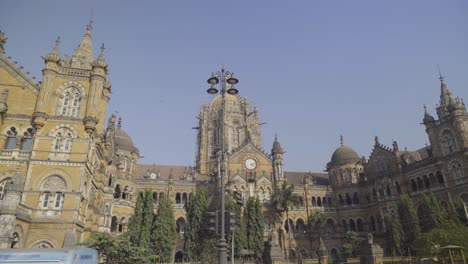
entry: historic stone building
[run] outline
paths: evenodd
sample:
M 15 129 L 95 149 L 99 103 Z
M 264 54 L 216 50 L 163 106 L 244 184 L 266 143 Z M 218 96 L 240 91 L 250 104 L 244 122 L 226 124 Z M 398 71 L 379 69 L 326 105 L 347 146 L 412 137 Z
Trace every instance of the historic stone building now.
M 3 51 L 7 38 L 0 32 L 0 248 L 21 247 L 67 247 L 83 240 L 92 232 L 107 232 L 117 235 L 126 231 L 128 221 L 132 214 L 137 193 L 147 188 L 152 190 L 156 208 L 160 197 L 166 195 L 173 199 L 177 226 L 182 238 L 186 221 L 184 206 L 192 193 L 201 185 L 217 188 L 218 152 L 220 144 L 221 95 L 215 96 L 210 104 L 202 106 L 199 116 L 197 154 L 194 166 L 170 166 L 139 163 L 140 153 L 129 135 L 123 130 L 121 120 L 112 115 L 105 123 L 111 90 L 103 47 L 95 58 L 91 35 L 92 27 L 88 25 L 85 34 L 70 58 L 60 55 L 59 40 L 50 52 L 45 55 L 42 81 L 37 82 Z M 308 217 L 313 210 L 323 211 L 328 219 L 321 235 L 332 257 L 339 258 L 345 231 L 372 232 L 379 243 L 383 244 L 384 223 L 382 219 L 385 214 L 396 214 L 396 205 L 400 193 L 409 193 L 417 202 L 422 193 L 432 191 L 439 197 L 442 205 L 459 196 L 468 203 L 468 115 L 463 101 L 452 94 L 441 77 L 441 95 L 436 120 L 426 110 L 423 121 L 431 144 L 418 150 L 400 150 L 396 141 L 391 147 L 383 146 L 376 137 L 373 151 L 369 158 L 361 157 L 341 140 L 341 144 L 332 155 L 326 173 L 288 172 L 283 170 L 283 149 L 276 137 L 269 152 L 265 151 L 262 142 L 258 111 L 239 95 L 226 94 L 225 132 L 224 136 L 228 159 L 227 171 L 230 190 L 242 192 L 245 197 L 258 197 L 267 207 L 276 187 L 286 182 L 294 185 L 296 194 L 301 197 L 299 204 L 290 209 L 290 226 L 284 216 L 280 221 L 266 214 L 267 229 L 264 237 L 272 240 L 273 256 L 283 257 L 290 253 L 289 244 L 295 253 L 311 254 L 319 248 L 319 239 L 310 239 L 305 234 Z M 183 243 L 179 242 L 177 256 L 183 255 Z

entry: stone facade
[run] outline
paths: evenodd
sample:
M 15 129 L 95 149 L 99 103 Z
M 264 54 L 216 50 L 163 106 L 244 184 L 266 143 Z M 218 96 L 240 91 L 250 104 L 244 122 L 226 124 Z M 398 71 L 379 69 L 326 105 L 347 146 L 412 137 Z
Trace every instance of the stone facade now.
M 103 48 L 95 59 L 91 36 L 92 26 L 88 25 L 81 41 L 70 59 L 60 55 L 58 39 L 52 51 L 45 56 L 42 81 L 38 83 L 9 57 L 5 56 L 4 47 L 7 38 L 0 32 L 0 175 L 0 244 L 1 248 L 16 247 L 65 247 L 86 239 L 91 232 L 108 232 L 117 236 L 126 231 L 128 220 L 132 216 L 137 193 L 147 188 L 152 189 L 156 210 L 160 196 L 166 195 L 173 199 L 177 226 L 182 237 L 186 220 L 184 207 L 190 196 L 201 184 L 214 190 L 218 185 L 218 151 L 220 143 L 221 96 L 215 96 L 210 104 L 202 106 L 199 116 L 197 156 L 194 166 L 173 166 L 137 163 L 140 155 L 131 138 L 122 128 L 122 121 L 113 116 L 105 123 L 111 88 L 107 73 L 108 69 Z M 278 220 L 265 210 L 266 230 L 265 239 L 270 238 L 275 257 L 284 257 L 290 254 L 315 255 L 317 249 L 328 250 L 328 256 L 337 261 L 341 256 L 341 248 L 346 230 L 373 234 L 374 240 L 383 246 L 384 214 L 397 214 L 396 205 L 400 193 L 408 193 L 418 204 L 422 193 L 433 191 L 444 205 L 451 199 L 460 197 L 468 203 L 468 115 L 463 101 L 452 94 L 441 77 L 441 96 L 436 119 L 426 111 L 423 121 L 431 144 L 415 151 L 399 149 L 397 141 L 390 147 L 382 145 L 376 136 L 373 151 L 369 158 L 361 157 L 342 141 L 327 165 L 327 173 L 289 172 L 283 170 L 283 148 L 276 137 L 270 152 L 263 150 L 258 108 L 250 106 L 248 100 L 237 95 L 226 95 L 225 139 L 228 161 L 227 174 L 229 191 L 239 191 L 246 197 L 258 197 L 268 207 L 275 188 L 285 182 L 294 185 L 295 193 L 301 197 L 299 204 L 289 210 L 291 228 L 285 216 Z M 308 217 L 313 210 L 323 211 L 328 219 L 321 233 L 312 238 L 305 234 Z M 182 238 L 177 246 L 179 255 L 184 252 Z

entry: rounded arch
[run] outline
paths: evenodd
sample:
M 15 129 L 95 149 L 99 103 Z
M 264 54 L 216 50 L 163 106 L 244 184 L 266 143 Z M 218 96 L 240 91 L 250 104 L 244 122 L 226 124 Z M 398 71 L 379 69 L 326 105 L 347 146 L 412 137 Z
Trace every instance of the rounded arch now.
M 53 137 L 61 130 L 67 130 L 71 132 L 72 138 L 78 138 L 78 134 L 74 127 L 68 124 L 62 124 L 55 126 L 55 128 L 51 129 L 49 133 L 48 132 L 48 136 Z
M 305 233 L 305 223 L 303 219 L 302 218 L 298 218 L 296 221 L 296 232 L 300 234 Z
M 67 89 L 73 88 L 77 89 L 80 93 L 82 98 L 86 98 L 86 91 L 84 87 L 81 83 L 74 81 L 68 81 L 63 83 L 57 88 L 56 93 L 59 98 Z
M 31 248 L 56 248 L 56 246 L 50 240 L 46 239 L 42 239 L 40 240 L 35 242 L 30 245 L 32 245 Z
M 333 219 L 329 218 L 328 218 L 326 222 L 326 229 L 327 233 L 328 233 L 332 234 L 336 232 L 335 223 Z
M 359 232 L 363 232 L 364 230 L 364 221 L 360 218 L 358 218 L 357 221 L 357 231 Z
M 66 191 L 68 190 L 67 183 L 66 179 L 61 175 L 57 174 L 53 174 L 46 177 L 41 181 L 40 188 L 41 191 L 56 191 L 54 192 Z
M 177 232 L 182 235 L 185 233 L 185 229 L 186 221 L 184 217 L 179 217 L 176 221 Z
M 338 249 L 334 248 L 333 247 L 330 251 L 330 256 L 333 263 L 335 263 L 339 262 L 339 253 Z
M 183 250 L 182 249 L 178 249 L 180 250 L 177 250 L 174 257 L 174 261 L 177 263 L 185 262 L 184 261 L 184 256 L 185 254 Z

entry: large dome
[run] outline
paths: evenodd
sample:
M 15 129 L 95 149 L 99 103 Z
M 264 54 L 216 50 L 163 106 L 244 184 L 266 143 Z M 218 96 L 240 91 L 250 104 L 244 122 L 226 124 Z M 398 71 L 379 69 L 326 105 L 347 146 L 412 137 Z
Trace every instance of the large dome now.
M 131 152 L 135 151 L 138 152 L 138 149 L 135 147 L 131 138 L 125 131 L 120 128 L 116 128 L 115 133 L 115 140 L 116 148 L 119 149 L 126 150 Z
M 358 154 L 351 148 L 347 146 L 343 145 L 340 146 L 340 147 L 335 150 L 331 158 L 331 163 L 336 164 L 340 164 L 357 162 L 361 160 Z

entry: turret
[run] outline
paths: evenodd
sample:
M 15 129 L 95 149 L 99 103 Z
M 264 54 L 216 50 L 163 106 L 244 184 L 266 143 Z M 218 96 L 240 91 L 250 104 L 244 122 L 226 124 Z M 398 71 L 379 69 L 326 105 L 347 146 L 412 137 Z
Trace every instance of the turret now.
M 54 48 L 42 59 L 44 59 L 45 67 L 42 72 L 42 81 L 36 106 L 35 112 L 33 118 L 33 123 L 34 127 L 38 130 L 44 126 L 47 119 L 48 119 L 48 115 L 46 110 L 49 102 L 51 92 L 52 85 L 58 73 L 60 58 L 59 46 L 60 44 L 60 37 L 56 39 Z
M 331 160 L 327 165 L 327 169 L 333 186 L 354 184 L 358 183 L 359 179 L 359 175 L 362 171 L 363 167 L 361 159 L 357 153 L 351 148 L 345 145 L 343 137 L 341 134 L 340 139 L 340 147 L 337 148 L 332 155 Z
M 275 138 L 271 152 L 271 153 L 273 160 L 273 169 L 274 179 L 277 186 L 281 184 L 285 179 L 284 180 L 283 160 L 283 156 L 284 152 L 282 147 L 278 140 L 277 136 L 275 134 Z
M 94 59 L 94 51 L 92 43 L 91 33 L 92 29 L 92 21 L 87 25 L 86 31 L 81 41 L 78 46 L 75 50 L 71 58 L 71 67 L 73 68 L 86 69 L 91 70 L 92 66 L 92 63 Z
M 86 113 L 84 122 L 85 128 L 88 133 L 91 133 L 95 131 L 99 122 L 99 120 L 103 120 L 105 117 L 107 102 L 102 103 L 102 98 L 104 94 L 104 86 L 106 82 L 107 72 L 107 64 L 104 55 L 104 43 L 101 47 L 101 51 L 96 60 L 92 64 L 92 71 L 90 79 L 90 95 L 89 99 L 87 103 Z M 103 131 L 104 127 L 103 121 L 98 129 L 99 131 Z

